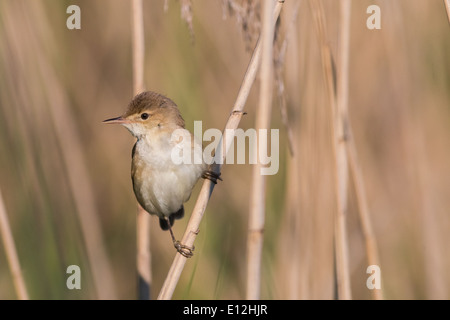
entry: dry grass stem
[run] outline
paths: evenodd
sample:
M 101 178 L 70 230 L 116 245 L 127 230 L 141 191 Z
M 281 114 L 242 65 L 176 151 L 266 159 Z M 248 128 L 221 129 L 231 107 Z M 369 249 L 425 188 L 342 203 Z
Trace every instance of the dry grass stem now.
M 137 261 L 138 283 L 138 299 L 143 300 L 150 299 L 151 277 L 151 264 L 150 239 L 150 215 L 139 205 L 137 205 L 138 212 L 136 226 L 137 248 Z M 133 91 L 135 95 L 145 91 L 144 78 L 145 45 L 144 38 L 143 4 L 142 0 L 133 0 L 132 5 L 132 30 L 133 60 Z
M 133 56 L 133 90 L 135 94 L 140 93 L 145 90 L 144 81 L 144 67 L 145 47 L 144 34 L 143 5 L 142 0 L 132 0 L 132 33 Z
M 349 167 L 355 188 L 356 196 L 358 204 L 358 213 L 360 218 L 362 230 L 365 242 L 368 265 L 380 265 L 376 241 L 371 222 L 370 215 L 362 173 L 359 163 L 352 133 L 351 124 L 349 120 L 348 102 L 349 90 L 349 68 L 350 44 L 351 0 L 341 0 L 340 7 L 341 5 L 341 24 L 339 36 L 339 53 L 337 91 L 338 107 L 340 114 L 340 121 L 344 127 L 342 133 L 345 138 L 344 140 L 347 153 Z M 375 289 L 370 291 L 373 298 L 377 300 L 383 299 L 382 289 Z
M 164 12 L 167 12 L 169 8 L 169 4 L 168 0 L 164 0 L 164 7 L 163 8 Z
M 298 13 L 301 1 L 296 1 L 291 20 L 287 29 L 287 33 L 280 47 L 274 46 L 275 75 L 275 79 L 281 117 L 282 122 L 286 130 L 287 135 L 287 139 L 289 151 L 291 156 L 294 156 L 294 143 L 293 132 L 292 128 L 289 123 L 287 105 L 286 107 L 285 86 L 283 76 L 283 69 L 285 61 L 285 57 L 290 37 L 295 30 L 295 24 L 297 20 Z
M 450 24 L 450 0 L 444 0 L 445 5 L 448 18 Z
M 138 298 L 141 300 L 146 300 L 151 298 L 150 293 L 152 280 L 151 263 L 150 236 L 150 216 L 143 208 L 138 205 L 138 211 L 136 223 L 137 251 L 137 262 L 138 284 Z
M 194 41 L 195 37 L 195 35 L 193 25 L 192 3 L 192 0 L 181 0 L 181 17 L 186 23 L 188 27 L 192 41 Z
M 17 253 L 14 241 L 10 227 L 8 218 L 2 195 L 0 190 L 0 231 L 1 235 L 4 245 L 7 259 L 12 276 L 14 285 L 17 295 L 18 299 L 23 300 L 28 300 L 29 298 L 28 294 L 23 277 Z
M 252 56 L 241 86 L 230 116 L 223 132 L 230 132 L 237 129 L 241 118 L 243 114 L 243 110 L 251 88 L 254 82 L 259 65 L 261 56 L 261 46 L 259 41 Z M 201 189 L 182 240 L 182 243 L 188 246 L 192 246 L 199 231 L 199 227 L 208 202 L 214 188 L 214 184 L 209 180 L 205 180 Z M 158 297 L 158 299 L 163 300 L 171 299 L 187 259 L 182 255 L 177 253 L 172 264 Z M 218 159 L 211 167 L 212 171 L 219 174 L 223 163 L 225 163 L 225 157 L 231 145 L 233 136 L 226 137 L 225 134 L 220 141 L 217 148 L 218 154 L 214 157 Z M 274 11 L 274 21 L 278 18 L 284 1 L 278 1 Z
M 349 125 L 348 134 L 349 139 L 347 151 L 348 151 L 349 166 L 355 189 L 358 206 L 358 213 L 360 218 L 363 235 L 365 242 L 368 265 L 376 265 L 380 266 L 379 256 L 378 251 L 376 238 L 373 229 L 370 217 L 370 211 L 368 205 L 364 182 L 361 169 L 358 161 L 356 148 L 352 136 L 352 130 Z M 383 293 L 382 289 L 371 290 L 372 297 L 376 300 L 383 300 Z
M 259 162 L 253 166 L 252 175 L 252 185 L 251 192 L 247 246 L 247 287 L 246 298 L 250 300 L 260 299 L 261 265 L 263 246 L 263 233 L 265 220 L 266 178 L 261 172 L 264 165 Z M 260 71 L 260 83 L 259 106 L 256 118 L 256 130 L 267 129 L 270 127 L 270 122 L 272 105 L 273 83 L 273 53 L 274 25 L 273 16 L 274 0 L 265 0 L 263 4 L 263 22 L 261 38 L 262 44 L 262 53 Z M 259 150 L 255 147 L 253 152 L 259 154 L 267 154 L 267 141 L 258 146 L 264 150 Z
M 348 243 L 347 237 L 346 222 L 348 183 L 348 169 L 347 156 L 345 144 L 346 139 L 345 134 L 345 120 L 343 116 L 345 113 L 345 106 L 343 111 L 342 102 L 337 100 L 335 70 L 331 49 L 328 44 L 328 38 L 326 32 L 325 17 L 321 1 L 317 0 L 309 0 L 312 11 L 320 44 L 321 56 L 327 94 L 329 101 L 331 119 L 331 125 L 332 145 L 335 163 L 335 183 L 337 207 L 335 211 L 335 247 L 336 271 L 338 294 L 338 299 L 351 299 L 351 292 L 349 268 Z

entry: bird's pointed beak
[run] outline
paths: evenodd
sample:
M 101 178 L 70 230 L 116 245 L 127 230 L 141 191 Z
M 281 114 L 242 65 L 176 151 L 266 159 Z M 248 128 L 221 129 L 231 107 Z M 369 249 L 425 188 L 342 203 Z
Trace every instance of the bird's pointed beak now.
M 121 116 L 118 117 L 109 119 L 103 121 L 103 123 L 110 124 L 123 124 L 131 122 L 127 119 Z

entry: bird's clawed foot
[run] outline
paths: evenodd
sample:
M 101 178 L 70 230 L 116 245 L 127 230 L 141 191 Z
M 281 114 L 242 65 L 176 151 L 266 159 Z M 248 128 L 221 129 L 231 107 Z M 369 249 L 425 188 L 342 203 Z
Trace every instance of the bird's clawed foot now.
M 194 253 L 193 252 L 195 248 L 194 246 L 192 247 L 187 246 L 180 243 L 180 241 L 176 240 L 173 241 L 175 249 L 181 254 L 181 255 L 187 258 L 191 258 L 192 257 Z
M 180 241 L 176 240 L 171 227 L 169 223 L 169 229 L 170 233 L 174 246 L 179 253 L 183 256 L 187 258 L 191 258 L 193 256 L 193 252 L 195 248 L 194 246 L 192 247 L 190 247 L 180 243 Z M 168 219 L 169 218 L 166 218 L 167 222 L 169 222 Z
M 220 177 L 221 174 L 219 173 L 215 173 L 215 172 L 211 170 L 208 170 L 203 172 L 201 177 L 205 179 L 209 179 L 211 181 L 215 184 L 217 184 L 217 180 L 223 181 Z

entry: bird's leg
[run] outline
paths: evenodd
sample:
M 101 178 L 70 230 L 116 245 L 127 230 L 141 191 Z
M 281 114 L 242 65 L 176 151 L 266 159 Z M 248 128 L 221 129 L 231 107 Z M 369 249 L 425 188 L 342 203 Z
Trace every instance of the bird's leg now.
M 168 220 L 167 218 L 167 221 L 169 226 L 169 230 L 174 246 L 179 253 L 183 256 L 187 258 L 189 258 L 193 256 L 193 252 L 195 248 L 194 246 L 192 247 L 190 247 L 180 243 L 180 241 L 176 240 L 174 235 L 170 224 Z
M 207 170 L 203 172 L 201 177 L 205 179 L 209 179 L 211 181 L 215 184 L 217 184 L 217 180 L 223 181 L 222 178 L 220 178 L 221 173 L 215 173 L 215 172 L 211 170 Z

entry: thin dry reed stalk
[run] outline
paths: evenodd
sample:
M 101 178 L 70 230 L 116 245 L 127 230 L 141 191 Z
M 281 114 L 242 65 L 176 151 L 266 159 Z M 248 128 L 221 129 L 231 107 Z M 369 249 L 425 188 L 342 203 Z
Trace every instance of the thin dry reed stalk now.
M 300 195 L 301 191 L 300 186 L 300 159 L 299 136 L 299 128 L 297 119 L 291 120 L 291 130 L 289 131 L 292 135 L 291 140 L 292 145 L 290 155 L 287 160 L 287 171 L 289 174 L 286 178 L 285 218 L 287 222 L 283 224 L 285 232 L 281 231 L 287 238 L 282 244 L 284 250 L 278 250 L 284 255 L 282 261 L 289 257 L 288 271 L 283 276 L 286 289 L 286 298 L 292 300 L 299 300 L 301 295 L 299 288 L 299 283 L 303 282 L 301 277 L 305 276 L 306 272 L 302 272 L 302 261 L 305 261 L 301 251 L 300 245 L 296 249 L 292 251 L 284 245 L 293 243 L 297 244 L 301 244 L 301 237 L 304 233 L 301 232 L 300 223 Z M 294 10 L 292 18 L 286 34 L 285 41 L 290 48 L 295 60 L 286 55 L 286 63 L 288 63 L 292 74 L 287 73 L 287 79 L 285 81 L 296 88 L 300 88 L 300 76 L 297 70 L 299 70 L 297 63 L 298 51 L 298 39 L 297 18 L 301 1 L 295 1 L 296 6 Z M 295 105 L 298 103 L 297 96 L 293 95 L 288 95 Z
M 18 299 L 23 300 L 28 300 L 29 298 L 22 273 L 16 249 L 14 241 L 10 227 L 8 218 L 2 195 L 0 190 L 0 231 L 1 235 L 4 245 L 7 259 L 12 276 L 14 285 L 17 295 Z
M 152 277 L 151 274 L 151 262 L 150 239 L 150 216 L 139 204 L 137 205 L 138 211 L 136 225 L 137 249 L 138 294 L 138 299 L 143 300 L 150 299 L 150 293 Z M 133 0 L 132 5 L 132 34 L 133 56 L 133 91 L 135 95 L 139 94 L 145 90 L 144 79 L 144 68 L 145 50 L 144 33 L 143 10 L 143 5 L 142 0 Z
M 358 206 L 358 213 L 360 218 L 362 231 L 366 247 L 366 252 L 369 265 L 380 265 L 378 255 L 377 245 L 371 222 L 370 215 L 362 173 L 358 160 L 356 148 L 352 134 L 352 130 L 349 118 L 348 104 L 349 88 L 349 67 L 350 43 L 351 0 L 341 0 L 341 24 L 339 36 L 339 52 L 338 71 L 339 69 L 337 88 L 338 107 L 341 113 L 340 118 L 345 126 L 344 130 L 345 146 L 347 150 L 347 154 L 350 173 L 353 180 Z M 375 289 L 371 290 L 372 298 L 379 300 L 383 299 L 382 289 Z
M 266 177 L 261 172 L 264 165 L 258 161 L 253 167 L 252 174 L 252 183 L 249 218 L 247 246 L 247 286 L 246 299 L 251 300 L 260 299 L 261 265 L 263 246 L 263 235 L 265 219 L 266 181 Z M 262 31 L 260 40 L 262 43 L 262 54 L 260 70 L 260 83 L 259 106 L 256 118 L 256 129 L 259 133 L 261 129 L 269 129 L 270 123 L 272 106 L 273 84 L 273 49 L 274 27 L 273 16 L 274 0 L 265 0 L 263 4 L 263 10 Z M 267 140 L 266 143 L 260 143 L 254 148 L 253 152 L 260 154 L 267 154 Z M 264 139 L 260 135 L 258 139 Z
M 288 124 L 288 111 L 284 94 L 280 95 L 280 90 L 278 90 L 283 124 L 286 128 L 288 140 L 289 154 L 287 165 L 287 173 L 286 184 L 285 213 L 287 223 L 283 223 L 284 226 L 289 226 L 284 233 L 287 238 L 286 243 L 301 243 L 300 235 L 302 235 L 299 218 L 299 210 L 300 206 L 299 199 L 300 192 L 299 173 L 299 169 L 300 165 L 298 147 L 298 127 L 295 119 Z M 299 289 L 300 278 L 306 274 L 301 272 L 302 269 L 301 264 L 303 258 L 301 253 L 301 249 L 298 245 L 294 250 L 286 249 L 290 261 L 285 277 L 290 280 L 286 282 L 287 298 L 291 300 L 298 300 L 300 296 Z M 286 28 L 286 35 L 280 50 L 283 65 L 289 62 L 289 67 L 293 70 L 298 70 L 295 64 L 288 60 L 287 53 L 288 47 L 293 47 L 294 56 L 298 58 L 298 44 L 297 19 L 302 1 L 295 1 L 295 6 L 292 12 L 292 17 Z M 299 74 L 295 71 L 295 78 L 286 81 L 299 88 Z M 289 96 L 295 102 L 295 97 Z
M 338 85 L 338 106 L 341 106 L 342 115 L 341 119 L 345 122 L 346 127 L 344 132 L 346 144 L 349 168 L 355 189 L 356 197 L 358 204 L 358 212 L 361 223 L 362 231 L 366 247 L 367 260 L 369 265 L 380 265 L 378 253 L 377 245 L 370 218 L 369 206 L 367 200 L 364 181 L 358 159 L 358 155 L 356 151 L 355 141 L 353 140 L 352 129 L 348 110 L 349 74 L 350 40 L 351 0 L 341 0 L 341 25 L 339 39 L 339 55 L 340 59 L 338 65 L 339 70 Z M 381 289 L 370 290 L 374 299 L 379 300 L 383 299 L 383 294 Z
M 144 67 L 145 49 L 144 32 L 143 9 L 143 5 L 142 0 L 132 0 L 132 34 L 133 56 L 133 90 L 136 94 L 140 93 L 145 90 L 144 79 Z
M 360 218 L 363 235 L 365 242 L 368 265 L 375 265 L 380 266 L 377 244 L 370 217 L 370 213 L 366 195 L 364 180 L 357 156 L 356 148 L 353 140 L 351 127 L 349 125 L 348 132 L 349 141 L 347 150 L 348 154 L 350 170 L 354 185 L 358 204 L 358 213 Z M 382 289 L 375 289 L 370 291 L 374 300 L 383 300 L 383 293 Z
M 234 137 L 234 132 L 238 127 L 240 120 L 244 113 L 243 110 L 251 88 L 254 82 L 260 61 L 261 57 L 261 45 L 259 41 L 254 51 L 242 83 L 239 92 L 224 130 L 225 135 L 222 136 L 217 148 L 218 153 L 215 157 L 216 161 L 211 167 L 212 171 L 219 175 L 223 163 L 225 163 L 225 158 Z M 192 213 L 185 232 L 181 242 L 188 246 L 192 246 L 199 231 L 199 226 L 201 221 L 210 197 L 214 188 L 214 184 L 210 180 L 206 179 L 203 184 Z M 180 254 L 177 253 L 172 264 L 158 297 L 159 300 L 166 300 L 171 299 L 187 259 Z M 284 1 L 279 0 L 274 10 L 274 22 L 278 18 Z
M 288 112 L 286 102 L 285 91 L 285 87 L 283 78 L 282 73 L 283 67 L 285 63 L 285 59 L 286 53 L 290 38 L 294 32 L 300 5 L 302 1 L 296 1 L 292 16 L 287 28 L 287 32 L 285 38 L 282 43 L 278 52 L 274 51 L 275 58 L 274 58 L 276 67 L 275 68 L 275 78 L 279 103 L 280 114 L 283 125 L 286 129 L 287 137 L 288 148 L 291 156 L 294 156 L 295 152 L 293 132 L 291 125 L 289 125 Z M 277 49 L 276 45 L 274 49 Z
M 150 293 L 152 280 L 151 263 L 150 236 L 150 216 L 138 203 L 137 208 L 138 211 L 136 223 L 137 251 L 137 261 L 138 283 L 138 299 L 143 300 L 147 300 L 151 298 Z
M 348 186 L 349 172 L 347 152 L 348 103 L 348 84 L 350 29 L 350 20 L 351 2 L 348 0 L 341 0 L 340 4 L 341 8 L 341 22 L 339 36 L 339 49 L 337 65 L 336 94 L 335 99 L 336 103 L 335 107 L 336 112 L 333 117 L 335 124 L 335 132 L 334 139 L 336 147 L 337 180 L 336 184 L 338 188 L 338 207 L 335 225 L 335 237 L 337 274 L 339 274 L 338 283 L 338 293 L 340 299 L 351 299 L 351 291 L 348 247 L 347 232 L 346 227 L 347 221 L 348 199 Z M 330 82 L 332 80 L 331 75 L 327 75 Z
M 447 14 L 449 22 L 450 24 L 450 0 L 444 0 L 444 2 L 446 9 Z
M 343 117 L 345 110 L 342 105 L 342 101 L 338 100 L 337 93 L 335 92 L 336 84 L 335 72 L 331 50 L 328 44 L 328 38 L 326 33 L 325 16 L 321 1 L 317 0 L 310 0 L 309 2 L 313 14 L 320 46 L 321 56 L 326 88 L 330 107 L 332 144 L 335 167 L 335 183 L 337 207 L 335 211 L 335 248 L 336 270 L 338 298 L 346 300 L 351 298 L 348 246 L 346 222 L 348 183 L 348 168 L 346 148 L 345 143 L 346 139 L 345 134 L 345 118 Z

